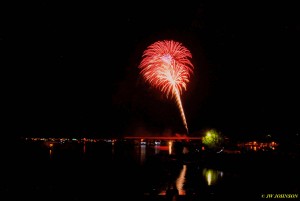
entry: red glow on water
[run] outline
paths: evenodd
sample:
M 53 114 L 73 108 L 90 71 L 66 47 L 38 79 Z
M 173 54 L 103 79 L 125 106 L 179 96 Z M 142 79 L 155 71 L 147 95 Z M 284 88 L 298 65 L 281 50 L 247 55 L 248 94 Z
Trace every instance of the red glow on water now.
M 169 150 L 169 146 L 165 146 L 165 144 L 163 147 L 161 144 L 158 148 L 159 150 L 168 151 Z

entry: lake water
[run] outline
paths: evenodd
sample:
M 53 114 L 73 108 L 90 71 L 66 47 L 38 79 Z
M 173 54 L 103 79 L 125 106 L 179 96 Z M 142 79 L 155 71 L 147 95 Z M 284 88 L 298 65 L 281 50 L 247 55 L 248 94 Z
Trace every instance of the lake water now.
M 275 153 L 212 154 L 206 154 L 186 152 L 179 152 L 169 145 L 138 145 L 130 143 L 109 143 L 105 142 L 89 143 L 66 143 L 62 144 L 56 143 L 50 146 L 40 142 L 29 143 L 21 141 L 7 143 L 2 146 L 1 153 L 2 166 L 1 175 L 1 194 L 0 200 L 89 200 L 143 200 L 247 200 L 263 200 L 263 196 L 267 194 L 299 194 L 299 184 L 300 178 L 298 160 L 298 155 Z

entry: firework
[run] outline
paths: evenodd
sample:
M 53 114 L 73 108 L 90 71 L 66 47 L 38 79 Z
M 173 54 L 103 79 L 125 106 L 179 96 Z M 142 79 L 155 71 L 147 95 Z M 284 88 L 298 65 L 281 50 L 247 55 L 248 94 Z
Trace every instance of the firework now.
M 152 44 L 144 51 L 142 60 L 139 66 L 141 70 L 140 73 L 145 80 L 147 82 L 152 86 L 159 89 L 163 93 L 165 94 L 167 98 L 174 98 L 179 109 L 185 127 L 188 133 L 188 128 L 182 104 L 180 97 L 183 91 L 187 89 L 187 84 L 189 81 L 191 73 L 193 73 L 193 65 L 189 59 L 192 58 L 192 55 L 188 49 L 184 47 L 181 43 L 171 40 L 165 40 L 161 41 L 158 41 Z

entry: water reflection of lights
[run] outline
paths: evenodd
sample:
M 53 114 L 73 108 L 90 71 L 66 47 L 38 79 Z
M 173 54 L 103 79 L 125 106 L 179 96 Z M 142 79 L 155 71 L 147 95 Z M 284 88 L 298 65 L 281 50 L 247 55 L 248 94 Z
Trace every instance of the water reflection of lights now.
M 141 164 L 144 163 L 146 156 L 146 145 L 140 145 L 140 160 Z
M 217 184 L 218 181 L 219 183 L 219 181 L 223 176 L 223 172 L 221 171 L 216 170 L 212 169 L 205 169 L 207 168 L 203 169 L 203 175 L 205 178 L 207 182 L 208 187 L 209 186 Z
M 51 160 L 52 157 L 52 149 L 49 150 L 49 156 Z
M 50 160 L 52 158 L 53 152 L 52 150 L 54 145 L 55 144 L 51 143 L 49 145 L 49 154 Z
M 168 144 L 169 155 L 173 154 L 172 153 L 172 148 L 173 142 L 171 141 L 169 141 Z
M 110 147 L 112 148 L 111 151 L 113 157 L 115 153 L 115 146 Z
M 183 168 L 182 168 L 178 177 L 175 182 L 174 184 L 172 180 L 172 183 L 169 183 L 167 187 L 161 191 L 158 195 L 166 195 L 168 190 L 174 190 L 176 191 L 177 189 L 178 195 L 186 195 L 186 190 L 185 192 L 184 185 L 186 180 L 185 175 L 186 177 L 187 166 L 185 165 L 183 165 Z
M 86 143 L 84 141 L 83 146 L 83 152 L 85 155 L 86 151 Z
M 160 150 L 160 145 L 155 145 L 154 149 L 155 153 L 155 154 L 159 154 Z
M 185 191 L 183 187 L 184 187 L 185 180 L 186 170 L 187 169 L 185 164 L 184 166 L 183 164 L 183 167 L 181 171 L 179 176 L 176 181 L 176 187 L 178 191 L 179 195 L 185 195 Z

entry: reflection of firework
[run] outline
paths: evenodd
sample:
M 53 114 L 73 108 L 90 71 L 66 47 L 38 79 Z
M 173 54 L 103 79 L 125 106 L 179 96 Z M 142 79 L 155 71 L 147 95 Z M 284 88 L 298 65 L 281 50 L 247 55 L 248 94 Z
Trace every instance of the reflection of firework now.
M 185 127 L 188 132 L 186 120 L 181 101 L 180 96 L 183 90 L 186 90 L 187 83 L 189 82 L 190 75 L 193 71 L 193 66 L 189 59 L 192 58 L 191 52 L 180 43 L 170 40 L 165 40 L 156 42 L 151 45 L 144 51 L 143 58 L 139 66 L 141 70 L 141 74 L 146 81 L 151 85 L 157 88 L 162 92 L 166 94 L 167 98 L 168 96 L 174 97 L 179 108 L 182 119 Z
M 217 184 L 219 181 L 223 176 L 223 172 L 221 171 L 216 170 L 212 169 L 205 169 L 207 168 L 203 169 L 203 175 L 206 179 L 208 187 L 209 186 Z

